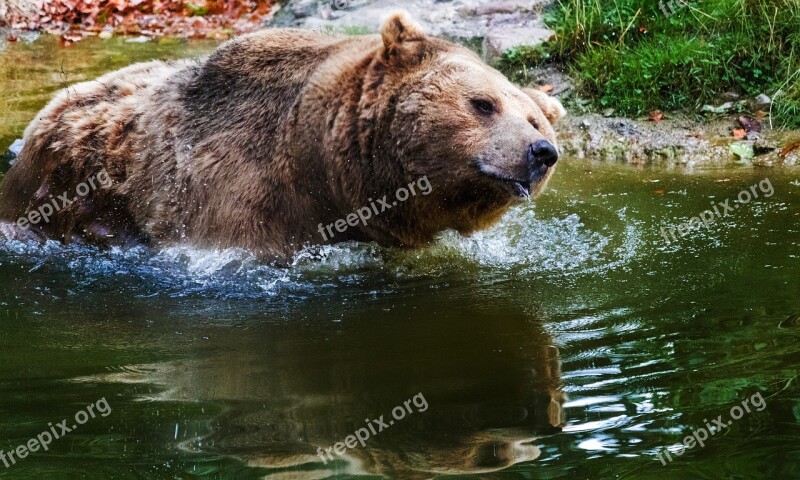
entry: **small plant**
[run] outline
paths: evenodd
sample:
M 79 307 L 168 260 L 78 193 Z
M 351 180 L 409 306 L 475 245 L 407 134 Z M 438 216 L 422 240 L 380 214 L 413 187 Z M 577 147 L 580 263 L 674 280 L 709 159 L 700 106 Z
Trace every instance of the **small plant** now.
M 191 16 L 204 16 L 208 15 L 208 9 L 204 6 L 198 5 L 188 2 L 184 4 L 189 11 Z
M 514 81 L 525 83 L 529 80 L 528 75 L 528 68 L 531 63 L 541 64 L 546 62 L 550 56 L 548 49 L 541 45 L 535 46 L 523 46 L 514 48 L 506 52 L 500 62 L 499 68 L 505 72 Z

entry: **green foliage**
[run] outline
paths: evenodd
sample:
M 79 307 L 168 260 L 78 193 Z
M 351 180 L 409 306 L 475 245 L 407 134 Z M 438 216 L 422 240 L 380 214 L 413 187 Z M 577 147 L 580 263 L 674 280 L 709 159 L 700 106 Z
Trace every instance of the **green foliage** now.
M 545 62 L 549 59 L 550 54 L 545 46 L 541 45 L 535 46 L 525 46 L 517 47 L 506 52 L 500 62 L 499 68 L 505 72 L 515 81 L 527 81 L 527 71 L 529 64 L 533 63 L 540 64 Z
M 204 16 L 208 15 L 208 10 L 205 6 L 197 5 L 186 1 L 185 6 L 189 11 L 191 16 Z
M 519 69 L 555 59 L 569 64 L 579 92 L 593 98 L 599 106 L 614 108 L 621 114 L 639 115 L 655 109 L 692 110 L 716 100 L 721 92 L 734 91 L 751 97 L 764 93 L 776 99 L 772 114 L 777 124 L 800 128 L 800 0 L 672 0 L 563 0 L 545 19 L 556 32 L 556 40 L 539 49 L 519 50 L 508 54 L 504 66 Z

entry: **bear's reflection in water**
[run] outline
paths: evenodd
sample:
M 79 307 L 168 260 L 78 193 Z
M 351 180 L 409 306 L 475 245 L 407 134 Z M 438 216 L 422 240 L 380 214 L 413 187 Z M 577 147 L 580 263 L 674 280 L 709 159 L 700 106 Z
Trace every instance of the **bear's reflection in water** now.
M 534 460 L 540 455 L 536 437 L 557 432 L 562 423 L 559 352 L 535 315 L 520 313 L 519 307 L 476 312 L 455 300 L 439 300 L 434 311 L 407 305 L 363 307 L 337 324 L 326 319 L 322 304 L 319 322 L 307 316 L 249 329 L 245 334 L 232 328 L 214 337 L 218 353 L 158 369 L 153 380 L 168 387 L 160 399 L 223 402 L 227 412 L 214 420 L 211 435 L 184 442 L 183 448 L 242 457 L 250 466 L 270 469 L 266 478 L 326 479 L 335 473 L 355 475 L 369 474 L 401 479 L 430 478 L 438 474 L 465 474 L 497 471 L 518 463 Z M 393 420 L 392 410 L 421 393 L 428 408 L 424 409 L 420 396 L 403 418 L 367 440 L 365 445 L 347 449 L 345 455 L 324 463 L 318 454 L 365 426 L 365 419 Z

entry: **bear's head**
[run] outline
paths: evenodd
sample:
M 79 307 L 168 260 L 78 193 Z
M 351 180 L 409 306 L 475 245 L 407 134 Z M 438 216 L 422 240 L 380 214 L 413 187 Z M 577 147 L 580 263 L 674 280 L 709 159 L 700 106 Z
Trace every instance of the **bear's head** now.
M 375 75 L 380 77 L 383 120 L 378 134 L 391 149 L 406 175 L 412 178 L 427 177 L 433 189 L 426 207 L 436 209 L 442 227 L 469 233 L 491 225 L 513 204 L 539 194 L 551 176 L 558 158 L 556 135 L 552 125 L 566 113 L 559 101 L 540 91 L 516 87 L 496 70 L 486 65 L 476 54 L 461 46 L 426 35 L 420 26 L 405 12 L 398 12 L 388 17 L 381 29 L 383 47 L 375 63 Z

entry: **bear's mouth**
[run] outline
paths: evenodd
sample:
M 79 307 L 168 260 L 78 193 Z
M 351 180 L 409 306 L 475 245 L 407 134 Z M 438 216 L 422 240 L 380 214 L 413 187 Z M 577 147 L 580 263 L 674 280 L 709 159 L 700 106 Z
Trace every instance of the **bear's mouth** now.
M 523 200 L 529 199 L 534 185 L 537 185 L 545 179 L 550 169 L 548 165 L 542 165 L 532 171 L 530 179 L 522 179 L 514 175 L 510 175 L 501 169 L 481 162 L 476 165 L 481 173 L 495 180 L 499 181 L 512 196 L 518 199 Z
M 530 181 L 508 180 L 504 180 L 510 187 L 514 193 L 518 198 L 525 199 L 529 198 L 531 190 L 532 184 Z
M 530 198 L 532 186 L 532 182 L 523 180 L 516 179 L 494 174 L 489 174 L 487 175 L 499 181 L 516 197 L 523 200 Z
M 530 198 L 532 188 L 533 180 L 524 180 L 505 175 L 493 168 L 483 165 L 479 165 L 480 172 L 485 175 L 499 181 L 514 197 L 524 200 Z
M 530 198 L 532 186 L 532 182 L 496 175 L 489 175 L 502 183 L 508 191 L 509 189 L 514 197 L 524 200 Z

